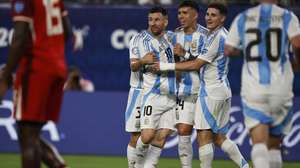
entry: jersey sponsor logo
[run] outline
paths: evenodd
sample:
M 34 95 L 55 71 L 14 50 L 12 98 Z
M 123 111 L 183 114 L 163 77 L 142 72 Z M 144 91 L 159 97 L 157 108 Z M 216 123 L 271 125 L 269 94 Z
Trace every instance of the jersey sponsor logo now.
M 24 3 L 20 1 L 18 1 L 14 4 L 14 8 L 15 12 L 19 14 L 20 13 L 22 13 L 25 7 Z

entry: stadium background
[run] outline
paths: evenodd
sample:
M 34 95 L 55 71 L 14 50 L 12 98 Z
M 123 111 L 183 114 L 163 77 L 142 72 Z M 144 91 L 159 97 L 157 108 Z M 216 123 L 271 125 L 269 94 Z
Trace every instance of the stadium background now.
M 56 144 L 62 153 L 67 154 L 74 154 L 110 156 L 125 156 L 128 139 L 128 134 L 124 132 L 124 111 L 126 106 L 129 77 L 130 73 L 127 47 L 131 36 L 140 31 L 147 28 L 147 12 L 150 6 L 138 6 L 126 3 L 125 5 L 99 5 L 94 3 L 115 3 L 118 1 L 91 1 L 83 1 L 67 3 L 71 20 L 76 31 L 82 31 L 85 36 L 84 40 L 85 44 L 84 49 L 76 54 L 72 52 L 70 44 L 67 45 L 66 59 L 69 65 L 74 65 L 79 67 L 86 78 L 90 79 L 94 84 L 96 89 L 96 93 L 67 92 L 64 99 L 64 103 L 62 111 L 61 122 L 56 126 L 52 123 L 48 124 L 44 129 L 45 136 Z M 233 58 L 230 63 L 229 79 L 234 96 L 231 120 L 232 123 L 229 136 L 239 144 L 242 151 L 249 158 L 250 144 L 246 131 L 242 122 L 243 117 L 241 113 L 239 96 L 240 84 L 240 75 L 242 58 Z M 294 89 L 296 97 L 293 121 L 294 125 L 292 132 L 284 139 L 283 156 L 285 160 L 294 161 L 300 161 L 299 151 L 300 149 L 300 75 L 298 72 L 295 77 Z M 17 140 L 14 120 L 10 118 L 12 106 L 11 101 L 11 93 L 9 93 L 4 103 L 0 107 L 0 153 L 5 153 L 18 152 Z M 12 33 L 9 9 L 8 3 L 0 3 L 0 64 L 5 62 L 10 39 Z M 225 26 L 228 28 L 234 17 L 241 11 L 251 6 L 251 4 L 245 3 L 234 3 L 229 5 L 229 13 Z M 163 152 L 163 156 L 170 157 L 177 157 L 176 137 L 172 137 L 167 144 L 167 149 Z M 169 25 L 168 29 L 172 30 L 178 25 L 176 15 L 176 5 L 166 6 L 169 10 Z M 287 4 L 300 18 L 300 6 L 290 6 L 297 1 L 291 1 Z M 205 5 L 200 5 L 201 10 L 199 23 L 204 24 Z M 216 158 L 221 159 L 226 159 L 225 155 L 217 149 Z M 197 155 L 197 150 L 195 150 L 195 159 Z

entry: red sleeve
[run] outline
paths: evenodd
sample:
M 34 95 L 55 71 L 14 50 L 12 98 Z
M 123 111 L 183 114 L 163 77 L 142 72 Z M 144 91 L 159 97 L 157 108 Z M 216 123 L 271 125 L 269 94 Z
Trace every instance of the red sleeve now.
M 11 9 L 13 21 L 20 21 L 31 22 L 33 18 L 33 7 L 32 0 L 12 0 L 11 3 Z
M 63 0 L 60 0 L 60 5 L 62 16 L 67 16 L 68 14 L 68 12 L 65 8 Z

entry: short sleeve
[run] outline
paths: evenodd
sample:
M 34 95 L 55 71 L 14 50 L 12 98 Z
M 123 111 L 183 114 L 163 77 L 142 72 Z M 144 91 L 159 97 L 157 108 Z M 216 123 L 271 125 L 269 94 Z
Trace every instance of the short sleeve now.
M 14 21 L 19 21 L 32 22 L 33 16 L 33 1 L 29 0 L 12 0 L 11 3 L 11 12 L 13 20 Z
M 296 15 L 292 12 L 291 13 L 291 19 L 289 23 L 287 32 L 288 34 L 289 39 L 291 39 L 296 36 L 299 35 L 300 35 L 300 28 L 299 21 Z
M 137 35 L 131 38 L 133 39 L 130 40 L 129 47 L 129 53 L 130 59 L 139 59 L 140 57 L 139 41 L 139 36 Z
M 201 53 L 197 58 L 201 59 L 210 63 L 212 63 L 215 58 L 217 55 L 217 54 L 219 47 L 220 40 L 220 36 L 214 36 L 216 37 L 212 39 L 207 41 Z
M 239 36 L 238 23 L 239 18 L 240 20 L 240 15 L 236 17 L 233 22 L 228 33 L 226 40 L 226 44 L 236 48 L 239 48 L 241 41 L 240 34 Z

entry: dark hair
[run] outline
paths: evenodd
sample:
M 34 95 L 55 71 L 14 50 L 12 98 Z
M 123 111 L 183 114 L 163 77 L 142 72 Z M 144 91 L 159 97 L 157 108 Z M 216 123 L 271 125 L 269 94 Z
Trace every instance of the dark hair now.
M 200 10 L 199 7 L 198 3 L 195 1 L 190 0 L 186 0 L 184 1 L 179 5 L 178 9 L 182 8 L 183 7 L 189 7 L 195 10 L 199 13 Z
M 149 14 L 152 13 L 160 13 L 164 16 L 167 16 L 168 14 L 167 10 L 164 8 L 160 6 L 155 6 L 157 7 L 154 7 L 149 10 Z
M 227 8 L 223 3 L 219 3 L 215 2 L 216 3 L 210 3 L 208 6 L 208 8 L 214 8 L 218 10 L 219 10 L 220 13 L 225 16 L 227 15 Z

